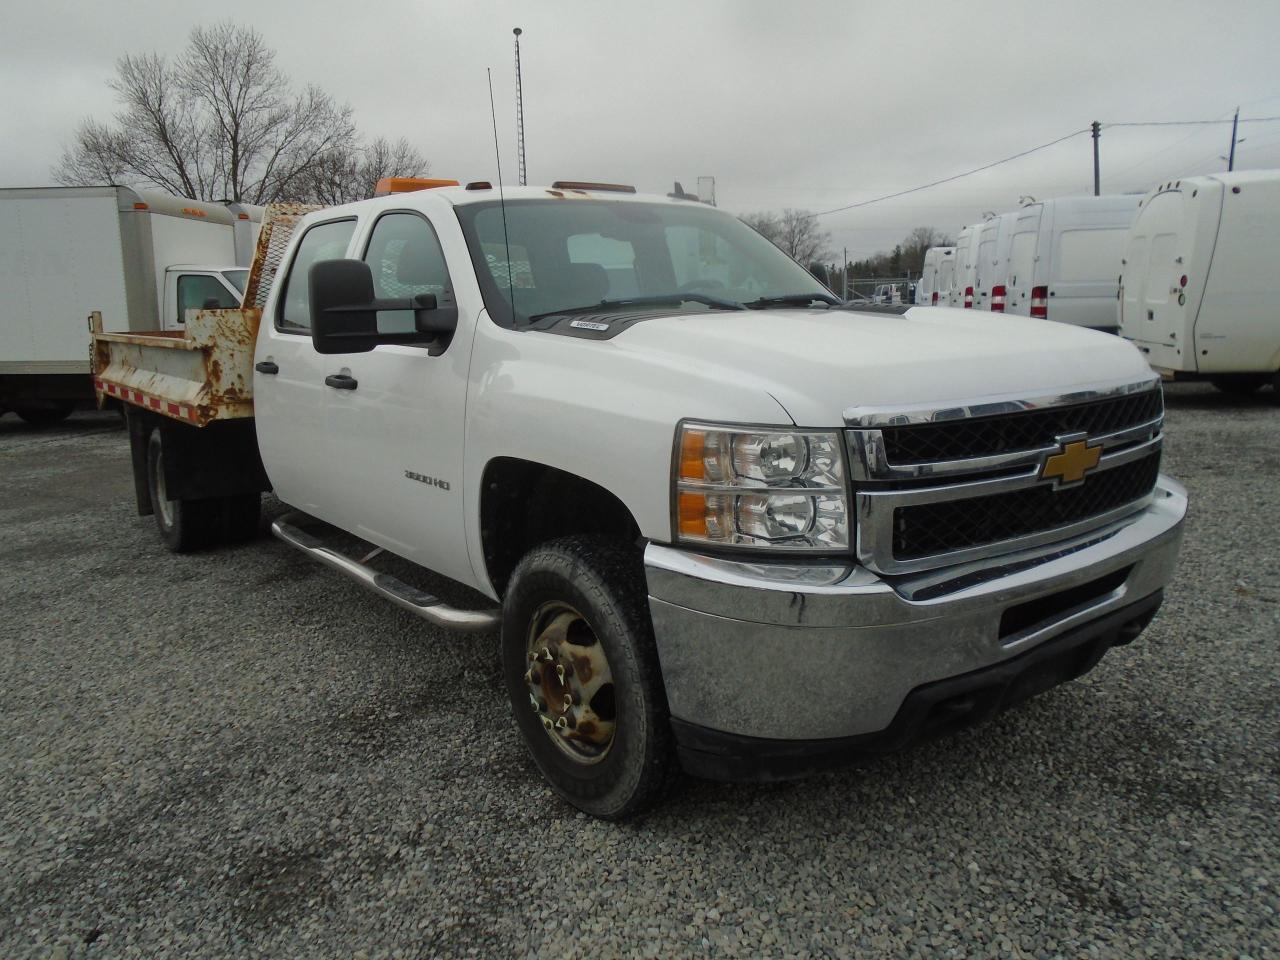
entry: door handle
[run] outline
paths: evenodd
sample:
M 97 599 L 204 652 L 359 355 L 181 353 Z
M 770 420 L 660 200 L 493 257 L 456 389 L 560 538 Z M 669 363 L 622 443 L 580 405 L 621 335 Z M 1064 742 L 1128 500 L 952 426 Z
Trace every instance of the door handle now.
M 255 364 L 254 370 L 260 373 L 272 375 L 278 374 L 279 368 L 277 364 L 271 361 L 263 361 Z
M 357 380 L 346 374 L 334 374 L 326 377 L 325 382 L 327 386 L 342 390 L 355 390 L 358 385 Z

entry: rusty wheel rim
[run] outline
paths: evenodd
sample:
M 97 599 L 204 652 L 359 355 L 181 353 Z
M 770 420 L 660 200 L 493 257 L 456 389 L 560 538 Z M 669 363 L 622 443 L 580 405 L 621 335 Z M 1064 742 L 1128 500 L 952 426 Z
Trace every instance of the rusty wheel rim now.
M 592 764 L 601 761 L 607 754 L 614 739 L 616 716 L 612 673 L 602 646 L 585 617 L 571 606 L 562 602 L 552 602 L 541 606 L 531 619 L 528 636 L 525 681 L 530 709 L 536 714 L 545 733 L 560 750 L 578 764 Z

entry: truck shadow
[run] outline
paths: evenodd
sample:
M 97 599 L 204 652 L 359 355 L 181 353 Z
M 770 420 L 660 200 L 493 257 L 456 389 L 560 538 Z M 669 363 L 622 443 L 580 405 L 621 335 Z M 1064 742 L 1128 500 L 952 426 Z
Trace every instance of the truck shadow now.
M 1249 411 L 1280 407 L 1280 394 L 1272 387 L 1265 387 L 1251 395 L 1240 395 L 1224 393 L 1206 383 L 1165 384 L 1164 399 L 1167 410 L 1216 411 Z
M 26 422 L 13 413 L 0 413 L 0 437 L 23 437 L 59 439 L 69 437 L 113 432 L 124 430 L 124 422 L 117 412 L 109 410 L 84 409 L 75 412 L 65 420 L 55 424 L 38 426 Z

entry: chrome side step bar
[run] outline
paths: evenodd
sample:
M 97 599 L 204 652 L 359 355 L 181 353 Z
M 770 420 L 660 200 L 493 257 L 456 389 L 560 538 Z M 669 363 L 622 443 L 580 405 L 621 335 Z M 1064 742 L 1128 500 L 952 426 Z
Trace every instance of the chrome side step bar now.
M 432 623 L 455 630 L 467 632 L 485 632 L 497 629 L 500 621 L 499 610 L 463 610 L 449 606 L 433 595 L 417 589 L 393 576 L 380 573 L 338 551 L 326 546 L 324 541 L 301 526 L 302 521 L 309 519 L 305 515 L 290 513 L 274 521 L 271 528 L 273 535 L 325 565 L 342 573 L 376 594 Z

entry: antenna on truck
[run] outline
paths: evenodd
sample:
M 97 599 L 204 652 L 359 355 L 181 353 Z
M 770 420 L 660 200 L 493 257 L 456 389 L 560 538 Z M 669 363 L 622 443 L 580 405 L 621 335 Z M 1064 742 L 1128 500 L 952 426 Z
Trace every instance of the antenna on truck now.
M 494 103 L 491 68 L 487 68 L 489 91 L 495 148 L 495 158 L 497 166 L 499 192 L 502 215 L 508 282 L 508 292 L 512 315 L 512 327 L 516 327 L 516 314 L 514 302 L 514 289 L 507 222 L 505 212 L 505 202 L 501 169 L 500 154 L 496 120 L 496 110 Z

